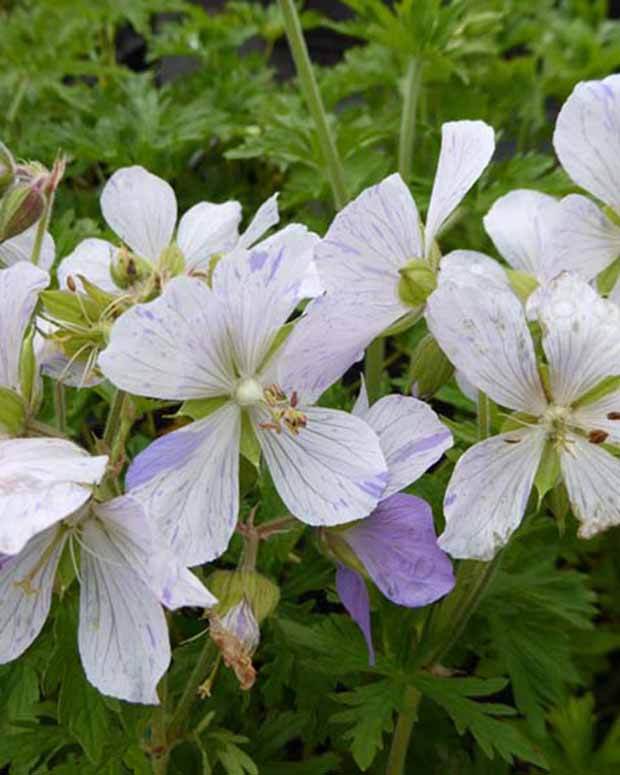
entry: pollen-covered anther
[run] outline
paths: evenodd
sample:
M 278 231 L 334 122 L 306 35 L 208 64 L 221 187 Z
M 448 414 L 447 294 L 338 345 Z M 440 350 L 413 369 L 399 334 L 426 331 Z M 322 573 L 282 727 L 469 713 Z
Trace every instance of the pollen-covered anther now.
M 298 396 L 296 391 L 292 391 L 290 400 L 279 386 L 274 384 L 267 387 L 264 391 L 265 402 L 272 419 L 258 424 L 263 430 L 272 430 L 279 434 L 285 426 L 294 437 L 299 434 L 300 430 L 307 426 L 307 416 L 297 408 L 298 404 Z

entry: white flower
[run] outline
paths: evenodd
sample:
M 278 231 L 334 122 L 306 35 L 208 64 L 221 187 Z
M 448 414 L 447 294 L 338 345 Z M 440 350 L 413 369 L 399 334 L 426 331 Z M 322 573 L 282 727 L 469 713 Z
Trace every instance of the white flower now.
M 138 165 L 121 169 L 114 173 L 104 187 L 101 197 L 102 213 L 109 226 L 139 261 L 144 261 L 154 272 L 163 269 L 170 259 L 171 251 L 179 250 L 183 272 L 188 274 L 207 273 L 213 270 L 212 259 L 236 248 L 247 248 L 254 244 L 268 229 L 278 223 L 277 195 L 273 196 L 260 207 L 246 231 L 240 235 L 241 206 L 236 200 L 218 204 L 202 202 L 192 207 L 181 218 L 177 227 L 177 201 L 173 190 L 168 183 Z M 116 295 L 124 292 L 113 277 L 113 266 L 123 251 L 118 247 L 102 239 L 90 238 L 80 243 L 74 251 L 61 262 L 58 271 L 59 286 L 65 289 L 69 275 L 79 284 L 79 274 L 105 291 Z
M 399 291 L 402 270 L 413 260 L 421 260 L 434 272 L 437 268 L 434 243 L 441 228 L 486 167 L 494 151 L 493 129 L 481 121 L 460 121 L 443 124 L 441 149 L 425 226 L 421 224 L 416 205 L 407 187 L 398 174 L 391 175 L 377 185 L 367 189 L 337 215 L 316 252 L 316 262 L 320 277 L 328 292 L 345 297 L 354 295 L 363 314 L 362 320 L 368 331 L 369 340 L 413 310 L 402 300 Z
M 261 449 L 279 494 L 293 514 L 311 525 L 335 525 L 369 515 L 385 489 L 388 470 L 377 437 L 365 422 L 343 412 L 311 405 L 360 355 L 362 343 L 349 314 L 354 306 L 319 298 L 309 306 L 284 343 L 277 347 L 277 336 L 299 302 L 315 239 L 302 227 L 293 225 L 248 253 L 238 251 L 219 263 L 213 277 L 213 290 L 198 279 L 181 277 L 171 280 L 160 299 L 130 309 L 115 323 L 108 348 L 99 356 L 102 372 L 116 385 L 135 394 L 172 400 L 217 399 L 217 410 L 190 425 L 160 438 L 134 460 L 127 477 L 128 486 L 144 505 L 187 566 L 213 559 L 225 550 L 235 527 L 238 511 L 238 464 L 242 432 Z
M 612 75 L 600 81 L 588 81 L 577 84 L 559 113 L 553 139 L 554 147 L 562 165 L 573 181 L 600 200 L 608 208 L 604 211 L 585 196 L 571 195 L 562 201 L 563 216 L 559 231 L 558 258 L 569 268 L 568 263 L 590 267 L 588 280 L 620 256 L 620 76 Z
M 132 702 L 158 704 L 156 685 L 170 663 L 170 648 L 166 621 L 160 602 L 172 609 L 185 605 L 211 607 L 217 602 L 204 586 L 170 554 L 137 501 L 125 495 L 105 503 L 89 505 L 62 524 L 56 524 L 35 535 L 16 556 L 0 556 L 0 663 L 8 662 L 18 657 L 37 637 L 49 613 L 55 575 L 63 551 L 68 544 L 74 559 L 77 547 L 81 550 L 80 568 L 75 570 L 81 586 L 78 639 L 81 658 L 88 680 L 102 692 Z
M 444 280 L 430 298 L 427 307 L 427 324 L 446 354 L 474 386 L 501 405 L 521 414 L 513 419 L 517 429 L 495 436 L 473 446 L 458 460 L 444 500 L 446 528 L 439 545 L 455 557 L 490 559 L 520 523 L 543 454 L 558 454 L 562 476 L 575 514 L 581 523 L 580 535 L 587 537 L 620 522 L 620 461 L 600 445 L 600 441 L 620 442 L 620 392 L 615 391 L 595 400 L 586 396 L 610 376 L 620 375 L 620 309 L 600 298 L 586 282 L 574 275 L 562 274 L 543 289 L 537 313 L 543 333 L 542 344 L 548 364 L 548 387 L 545 391 L 539 375 L 533 343 L 520 301 L 506 288 L 489 286 L 488 277 L 461 271 Z

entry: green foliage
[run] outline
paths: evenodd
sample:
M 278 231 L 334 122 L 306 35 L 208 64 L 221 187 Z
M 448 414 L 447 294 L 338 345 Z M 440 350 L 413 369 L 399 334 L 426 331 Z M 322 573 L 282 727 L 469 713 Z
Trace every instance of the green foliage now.
M 539 475 L 541 502 L 504 553 L 488 586 L 479 590 L 480 563 L 459 566 L 460 589 L 433 609 L 412 611 L 393 605 L 370 588 L 376 666 L 369 665 L 365 642 L 357 626 L 343 612 L 335 592 L 333 563 L 323 554 L 316 531 L 301 525 L 259 543 L 258 564 L 270 615 L 261 622 L 261 643 L 253 659 L 259 675 L 251 692 L 243 692 L 225 664 L 209 665 L 201 679 L 214 669 L 211 696 L 195 697 L 179 740 L 174 740 L 167 773 L 318 775 L 385 771 L 391 736 L 410 690 L 422 695 L 406 772 L 506 775 L 510 772 L 612 775 L 620 769 L 617 683 L 611 661 L 620 646 L 620 535 L 617 529 L 589 542 L 577 541 L 570 514 L 561 538 L 553 517 L 564 511 L 552 464 Z M 60 260 L 86 237 L 113 238 L 100 215 L 99 196 L 104 180 L 121 165 L 141 164 L 173 183 L 181 211 L 201 200 L 242 200 L 246 222 L 260 203 L 278 189 L 284 222 L 299 219 L 322 234 L 333 215 L 328 179 L 315 130 L 294 79 L 283 79 L 275 67 L 285 47 L 279 5 L 236 0 L 214 14 L 187 0 L 7 0 L 0 9 L 0 137 L 19 159 L 39 159 L 49 166 L 60 148 L 71 162 L 57 197 L 51 228 Z M 306 9 L 300 14 L 305 30 L 325 28 L 354 38 L 337 64 L 315 68 L 352 197 L 396 169 L 405 71 L 413 57 L 421 63 L 422 80 L 410 187 L 423 214 L 428 205 L 443 121 L 480 117 L 495 127 L 499 146 L 493 163 L 448 223 L 440 242 L 444 251 L 464 247 L 497 255 L 480 221 L 496 199 L 513 188 L 533 188 L 559 197 L 575 190 L 555 161 L 550 142 L 556 111 L 578 80 L 602 77 L 620 67 L 620 22 L 608 18 L 607 2 L 494 0 L 346 0 L 352 18 L 338 22 Z M 0 667 L 0 766 L 10 775 L 148 775 L 159 756 L 158 724 L 170 722 L 208 637 L 200 612 L 186 609 L 169 615 L 174 659 L 161 691 L 164 709 L 131 705 L 101 696 L 85 679 L 77 647 L 77 586 L 71 557 L 64 557 L 48 625 L 22 659 Z M 444 373 L 432 385 L 434 407 L 454 433 L 456 447 L 408 490 L 430 502 L 440 531 L 444 491 L 457 459 L 477 438 L 476 407 Z M 288 513 L 259 457 L 255 436 L 245 433 L 241 466 L 242 516 L 254 509 L 257 528 Z M 179 426 L 179 413 L 198 420 L 220 406 L 211 400 L 176 403 L 135 400 L 135 422 L 125 451 L 130 459 L 157 436 Z M 112 394 L 107 383 L 91 391 L 66 390 L 68 434 L 90 449 L 102 434 Z M 422 323 L 389 336 L 382 391 L 410 392 L 412 355 L 428 333 Z M 54 283 L 42 298 L 46 313 L 85 325 L 85 316 L 98 321 L 105 297 L 61 293 Z M 323 395 L 320 405 L 349 410 L 360 386 L 355 372 Z M 236 535 L 225 555 L 198 575 L 229 574 L 240 560 L 242 540 Z M 6 390 L 0 398 L 0 423 L 22 425 L 23 409 Z M 55 391 L 47 379 L 39 419 L 54 422 Z M 459 611 L 475 599 L 477 614 L 459 629 Z M 105 344 L 102 330 L 90 331 L 93 347 Z M 431 647 L 455 633 L 439 656 Z M 287 326 L 273 347 L 284 343 Z M 498 432 L 505 418 L 493 417 Z M 600 397 L 611 385 L 596 386 Z

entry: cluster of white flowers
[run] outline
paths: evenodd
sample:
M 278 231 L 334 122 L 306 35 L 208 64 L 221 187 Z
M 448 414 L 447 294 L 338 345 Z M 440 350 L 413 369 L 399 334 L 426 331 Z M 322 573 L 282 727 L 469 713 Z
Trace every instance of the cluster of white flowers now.
M 120 242 L 87 239 L 58 265 L 60 291 L 79 300 L 91 329 L 52 312 L 41 318 L 38 296 L 49 285 L 54 246 L 48 235 L 39 246 L 39 266 L 31 265 L 33 229 L 0 244 L 0 489 L 0 662 L 18 657 L 40 632 L 49 610 L 56 572 L 63 550 L 82 555 L 74 569 L 81 585 L 79 647 L 87 676 L 101 691 L 136 702 L 157 702 L 156 685 L 171 657 L 162 605 L 212 607 L 216 600 L 187 568 L 213 560 L 226 550 L 239 520 L 239 455 L 254 463 L 263 460 L 284 503 L 295 518 L 318 529 L 338 567 L 337 591 L 372 647 L 366 576 L 401 606 L 427 605 L 448 592 L 454 583 L 449 557 L 491 559 L 519 525 L 537 475 L 553 488 L 561 478 L 586 538 L 620 520 L 620 315 L 620 282 L 601 297 L 595 278 L 620 256 L 620 76 L 577 85 L 559 116 L 553 141 L 561 163 L 574 181 L 604 204 L 576 194 L 559 201 L 536 191 L 513 191 L 495 202 L 483 224 L 508 266 L 482 254 L 460 249 L 442 257 L 437 241 L 440 231 L 487 166 L 494 152 L 494 130 L 479 120 L 444 124 L 441 149 L 425 225 L 403 180 L 396 174 L 365 191 L 338 214 L 323 239 L 296 223 L 263 237 L 279 221 L 276 196 L 267 201 L 240 235 L 241 206 L 236 202 L 196 204 L 177 222 L 177 202 L 170 185 L 138 166 L 119 170 L 106 184 L 101 199 L 102 214 Z M 452 434 L 427 404 L 411 396 L 386 396 L 370 406 L 363 388 L 353 413 L 319 407 L 316 400 L 362 356 L 370 342 L 392 327 L 409 325 L 423 317 L 467 393 L 482 393 L 507 411 L 504 431 L 471 447 L 458 461 L 444 499 L 445 530 L 437 542 L 430 508 L 424 501 L 400 492 L 436 463 L 452 444 Z M 132 395 L 181 403 L 187 423 L 157 439 L 130 463 L 124 496 L 110 491 L 107 455 L 92 456 L 65 438 L 44 438 L 35 422 L 41 371 L 73 386 L 107 382 Z M 85 301 L 101 303 L 102 319 L 91 322 Z

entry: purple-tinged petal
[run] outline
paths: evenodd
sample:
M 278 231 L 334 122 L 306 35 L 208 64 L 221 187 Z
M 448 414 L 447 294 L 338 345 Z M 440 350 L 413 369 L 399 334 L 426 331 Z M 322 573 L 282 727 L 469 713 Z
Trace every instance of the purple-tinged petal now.
M 562 165 L 574 182 L 613 208 L 620 205 L 620 76 L 613 75 L 601 81 L 587 81 L 578 83 L 564 104 L 558 116 L 553 139 L 554 148 Z
M 418 479 L 426 470 L 440 459 L 446 449 L 450 448 L 453 443 L 452 435 L 448 428 L 442 424 L 434 411 L 424 402 L 412 397 L 392 395 L 381 399 L 370 407 L 362 417 L 378 435 L 380 444 L 388 466 L 389 478 L 388 484 L 383 494 L 382 500 L 399 491 Z
M 10 267 L 18 262 L 31 262 L 32 255 L 39 223 L 35 223 L 25 231 L 10 239 L 0 243 L 0 266 Z M 54 262 L 55 256 L 55 244 L 50 232 L 45 232 L 37 266 L 46 271 L 50 270 Z
M 374 665 L 376 660 L 372 637 L 372 633 L 370 617 L 370 608 L 368 592 L 365 581 L 358 572 L 339 564 L 336 575 L 336 586 L 337 592 L 343 604 L 351 617 L 360 628 L 366 641 L 369 655 L 369 664 Z
M 262 237 L 268 229 L 275 225 L 279 222 L 278 199 L 279 194 L 276 193 L 263 203 L 256 212 L 253 218 L 247 228 L 239 238 L 239 246 L 243 248 L 248 249 Z M 263 242 L 260 246 L 264 246 Z
M 239 249 L 224 257 L 217 265 L 213 275 L 213 290 L 222 303 L 237 367 L 243 376 L 253 376 L 261 368 L 275 338 L 301 299 L 301 290 L 306 272 L 312 260 L 312 249 L 318 238 L 301 225 L 291 225 L 272 237 L 256 246 L 250 251 Z
M 451 562 L 447 555 L 438 547 L 431 508 L 425 501 L 414 496 L 397 493 L 382 501 L 367 519 L 344 531 L 342 535 L 362 562 L 373 580 L 385 596 L 397 604 L 409 607 L 418 607 L 428 605 L 448 593 L 454 585 L 454 579 Z
M 224 203 L 218 204 L 207 202 L 200 202 L 185 213 L 180 220 L 177 237 L 177 243 L 184 256 L 186 271 L 199 269 L 205 271 L 209 269 L 213 255 L 226 253 L 234 248 L 239 238 L 238 228 L 241 218 L 241 205 L 235 201 L 229 201 Z
M 127 483 L 131 494 L 143 504 L 148 516 L 153 519 L 181 562 L 188 566 L 194 565 L 215 559 L 225 551 L 235 528 L 238 514 L 238 478 L 240 423 L 240 411 L 236 405 L 229 403 L 205 418 L 162 437 L 137 456 L 128 472 Z
M 384 492 L 388 476 L 385 460 L 375 433 L 363 420 L 338 410 L 300 406 L 301 411 L 306 415 L 306 424 L 295 436 L 285 427 L 280 434 L 261 425 L 271 419 L 266 410 L 255 409 L 253 415 L 258 439 L 277 490 L 292 514 L 307 524 L 327 526 L 341 524 L 366 517 L 376 505 Z

